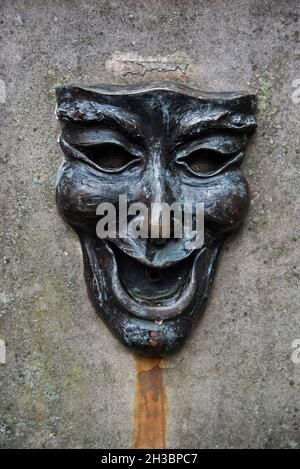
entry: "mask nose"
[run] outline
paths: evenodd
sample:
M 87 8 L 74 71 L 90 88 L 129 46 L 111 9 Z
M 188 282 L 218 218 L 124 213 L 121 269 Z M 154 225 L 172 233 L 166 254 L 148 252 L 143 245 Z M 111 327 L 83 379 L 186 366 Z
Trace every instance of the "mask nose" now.
M 150 241 L 152 244 L 160 246 L 166 244 L 169 238 L 164 236 L 167 229 L 166 223 L 169 223 L 170 229 L 170 237 L 172 236 L 173 230 L 172 228 L 173 224 L 169 216 L 169 218 L 163 215 L 166 204 L 172 204 L 173 200 L 171 189 L 166 179 L 166 172 L 161 163 L 161 157 L 154 159 L 152 167 L 151 176 L 149 187 L 150 196 L 148 200 L 149 202 L 149 233 Z
M 167 238 L 163 237 L 163 229 L 165 228 L 163 224 L 164 221 L 162 213 L 162 207 L 160 203 L 154 203 L 149 214 L 149 219 L 150 239 L 151 243 L 157 245 L 162 245 L 166 244 L 167 240 Z

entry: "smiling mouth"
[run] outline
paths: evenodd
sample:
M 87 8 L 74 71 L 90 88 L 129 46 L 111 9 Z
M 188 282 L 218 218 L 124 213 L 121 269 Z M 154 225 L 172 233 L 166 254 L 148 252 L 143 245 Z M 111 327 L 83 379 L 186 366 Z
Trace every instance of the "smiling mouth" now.
M 135 318 L 146 322 L 158 325 L 170 323 L 175 319 L 180 319 L 199 312 L 208 295 L 209 288 L 211 284 L 216 260 L 222 244 L 222 239 L 213 239 L 199 250 L 195 250 L 187 257 L 162 268 L 153 268 L 147 258 L 142 261 L 131 256 L 118 247 L 113 242 L 106 240 L 100 240 L 86 234 L 81 237 L 86 269 L 86 277 L 90 293 L 96 308 L 99 312 L 104 311 L 108 319 L 119 303 L 120 307 L 120 317 Z M 103 296 L 103 288 L 111 292 L 109 297 Z M 111 310 L 106 309 L 110 303 Z
M 192 301 L 195 295 L 197 287 L 197 279 L 198 267 L 208 248 L 204 247 L 199 251 L 194 252 L 187 258 L 169 267 L 160 269 L 147 266 L 128 255 L 114 245 L 105 242 L 106 248 L 110 252 L 112 259 L 112 270 L 111 274 L 112 288 L 115 297 L 122 306 L 131 314 L 141 319 L 161 322 L 179 316 L 185 311 Z

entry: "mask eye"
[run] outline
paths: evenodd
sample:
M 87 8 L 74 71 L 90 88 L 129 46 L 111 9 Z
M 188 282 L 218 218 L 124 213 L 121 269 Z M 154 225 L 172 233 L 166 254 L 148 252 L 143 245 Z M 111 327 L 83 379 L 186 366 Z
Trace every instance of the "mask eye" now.
M 100 144 L 102 145 L 88 146 L 83 146 L 77 147 L 85 156 L 87 159 L 99 168 L 109 172 L 116 172 L 124 169 L 133 163 L 140 159 L 136 156 L 135 156 L 130 153 L 120 145 L 114 144 Z
M 224 154 L 215 150 L 207 149 L 198 149 L 190 153 L 186 156 L 181 156 L 177 158 L 177 163 L 186 167 L 189 171 L 198 176 L 203 177 L 208 177 L 217 174 L 228 166 L 236 163 L 240 162 L 243 155 L 242 153 L 233 154 L 229 155 Z
M 224 156 L 214 150 L 200 149 L 193 152 L 186 157 L 184 161 L 189 168 L 196 173 L 200 173 L 204 174 L 213 172 L 217 170 L 224 162 Z

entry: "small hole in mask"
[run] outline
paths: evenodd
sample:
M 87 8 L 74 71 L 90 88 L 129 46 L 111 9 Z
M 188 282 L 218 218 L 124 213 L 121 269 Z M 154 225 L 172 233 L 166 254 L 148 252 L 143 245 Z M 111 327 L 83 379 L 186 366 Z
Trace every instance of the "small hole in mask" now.
M 223 157 L 218 152 L 211 150 L 204 149 L 200 149 L 193 152 L 184 159 L 185 163 L 189 166 L 189 168 L 195 172 L 200 173 L 209 173 L 214 171 L 218 169 L 225 162 Z
M 149 281 L 154 283 L 159 281 L 161 278 L 161 272 L 158 270 L 157 269 L 147 268 L 146 273 L 149 280 Z

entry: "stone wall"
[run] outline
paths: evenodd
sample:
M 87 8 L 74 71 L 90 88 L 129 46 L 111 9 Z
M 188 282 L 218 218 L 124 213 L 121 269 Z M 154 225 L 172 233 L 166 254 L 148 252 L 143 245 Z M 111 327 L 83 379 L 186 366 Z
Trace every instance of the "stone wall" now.
M 0 364 L 0 447 L 78 447 L 127 448 L 133 445 L 136 368 L 133 355 L 119 344 L 96 315 L 88 299 L 83 277 L 81 252 L 77 238 L 58 216 L 54 199 L 56 174 L 63 155 L 56 142 L 59 130 L 54 114 L 55 101 L 54 86 L 65 83 L 129 83 L 153 80 L 175 80 L 207 90 L 249 90 L 259 93 L 258 130 L 248 149 L 243 168 L 251 187 L 252 205 L 243 230 L 228 242 L 221 257 L 210 300 L 204 316 L 181 352 L 164 359 L 164 378 L 168 409 L 166 437 L 169 447 L 185 448 L 226 447 L 299 447 L 300 365 L 291 360 L 293 340 L 300 339 L 299 308 L 299 248 L 296 218 L 299 181 L 295 165 L 299 157 L 299 105 L 292 101 L 293 81 L 300 77 L 297 65 L 297 15 L 298 1 L 239 0 L 228 2 L 217 0 L 84 1 L 2 0 L 0 4 L 0 79 L 6 84 L 6 100 L 0 103 L 1 224 L 0 337 L 6 343 L 6 364 Z

